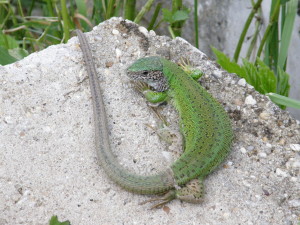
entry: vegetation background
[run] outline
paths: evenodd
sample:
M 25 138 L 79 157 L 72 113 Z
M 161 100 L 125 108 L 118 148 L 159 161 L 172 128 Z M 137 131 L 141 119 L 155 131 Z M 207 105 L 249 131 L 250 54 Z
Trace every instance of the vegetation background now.
M 138 1 L 134 0 L 59 0 L 0 0 L 0 64 L 5 65 L 19 60 L 33 52 L 41 50 L 52 44 L 65 43 L 69 40 L 74 29 L 80 29 L 84 31 L 89 31 L 97 24 L 114 16 L 120 16 L 146 26 L 148 30 L 163 31 L 168 33 L 173 38 L 182 35 L 184 26 L 189 18 L 193 19 L 193 37 L 195 47 L 199 48 L 199 18 L 198 1 L 194 0 L 193 6 L 189 6 L 181 0 L 173 0 L 168 4 L 163 3 L 164 1 L 147 0 L 144 4 L 138 7 Z M 300 102 L 288 97 L 290 88 L 289 79 L 289 74 L 286 73 L 287 57 L 296 14 L 298 9 L 298 0 L 271 0 L 269 20 L 262 37 L 259 33 L 263 30 L 262 22 L 262 0 L 249 0 L 252 6 L 242 29 L 232 60 L 216 48 L 212 48 L 217 62 L 226 70 L 243 78 L 259 92 L 268 96 L 284 110 L 286 106 L 300 109 Z M 241 59 L 240 52 L 246 38 L 251 41 L 245 56 Z M 251 24 L 255 24 L 255 31 L 251 36 L 247 36 L 248 31 Z

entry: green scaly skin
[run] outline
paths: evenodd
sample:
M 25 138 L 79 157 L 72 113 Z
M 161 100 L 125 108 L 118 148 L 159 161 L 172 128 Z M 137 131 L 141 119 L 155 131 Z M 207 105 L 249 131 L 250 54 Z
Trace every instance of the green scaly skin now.
M 193 179 L 198 178 L 198 181 L 192 185 L 175 191 L 175 197 L 190 202 L 200 202 L 203 194 L 203 189 L 202 180 L 210 173 L 223 161 L 230 151 L 230 147 L 233 137 L 233 133 L 228 116 L 222 106 L 202 87 L 179 67 L 174 63 L 160 57 L 155 56 L 140 59 L 128 68 L 128 75 L 134 80 L 145 82 L 158 92 L 153 92 L 153 96 L 158 99 L 157 95 L 161 93 L 170 97 L 173 101 L 175 107 L 178 111 L 181 118 L 180 125 L 180 129 L 185 141 L 184 152 L 181 156 L 171 167 L 176 184 L 180 186 L 183 186 Z M 146 98 L 151 101 L 150 95 L 148 91 Z
M 156 194 L 167 193 L 163 198 L 153 199 L 162 201 L 152 207 L 158 207 L 176 198 L 186 201 L 195 203 L 201 201 L 203 193 L 202 179 L 221 163 L 228 153 L 233 136 L 231 128 L 230 122 L 223 108 L 196 82 L 175 64 L 160 57 L 151 57 L 140 59 L 128 68 L 128 75 L 134 79 L 146 82 L 156 90 L 156 96 L 161 94 L 158 92 L 164 91 L 161 96 L 169 96 L 174 99 L 175 106 L 178 110 L 181 117 L 181 131 L 185 139 L 185 150 L 182 156 L 172 165 L 170 169 L 151 176 L 143 176 L 129 172 L 125 168 L 121 166 L 111 150 L 109 138 L 106 113 L 95 67 L 88 42 L 82 32 L 77 29 L 77 34 L 79 39 L 89 77 L 92 97 L 95 128 L 95 136 L 98 160 L 100 164 L 110 178 L 119 185 L 125 189 L 132 192 L 142 194 Z M 177 188 L 178 185 L 183 188 Z

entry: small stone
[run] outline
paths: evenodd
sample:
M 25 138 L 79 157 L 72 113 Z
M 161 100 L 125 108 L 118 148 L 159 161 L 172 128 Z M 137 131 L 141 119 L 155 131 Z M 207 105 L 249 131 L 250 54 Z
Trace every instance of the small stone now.
M 106 68 L 108 68 L 112 67 L 113 63 L 114 62 L 108 61 L 110 62 L 105 62 L 105 64 Z
M 155 31 L 151 30 L 149 31 L 149 35 L 153 37 L 157 35 L 156 34 Z
M 245 87 L 246 83 L 246 80 L 243 78 L 238 81 L 238 85 Z
M 285 165 L 288 170 L 291 168 L 293 163 L 295 162 L 295 158 L 290 158 L 286 163 Z
M 257 200 L 261 200 L 262 197 L 259 195 L 255 195 L 255 196 Z
M 283 138 L 279 140 L 279 144 L 281 145 L 285 145 L 285 138 L 284 140 Z
M 119 33 L 119 31 L 115 29 L 113 29 L 112 32 L 113 35 L 118 35 Z
M 223 217 L 227 219 L 230 218 L 231 214 L 229 213 L 225 213 L 224 212 Z
M 262 189 L 262 190 L 264 194 L 264 195 L 269 196 L 270 196 L 270 194 L 268 190 L 264 189 Z
M 254 89 L 255 88 L 251 85 L 247 83 L 247 87 L 250 89 Z
M 297 199 L 288 201 L 288 204 L 292 207 L 296 207 L 294 208 L 300 207 L 300 200 L 295 200 Z
M 247 187 L 251 187 L 251 184 L 246 181 L 242 181 L 243 185 Z
M 251 96 L 253 95 L 248 95 L 245 100 L 245 104 L 250 105 L 255 105 L 257 103 L 256 100 Z
M 217 77 L 217 78 L 221 78 L 222 76 L 222 71 L 218 70 L 214 70 L 216 71 L 213 71 L 213 75 Z
M 239 106 L 243 105 L 243 104 L 242 100 L 239 99 L 235 99 L 234 102 L 235 105 Z
M 247 151 L 244 147 L 241 147 L 240 150 L 244 155 Z
M 13 122 L 13 121 L 12 117 L 8 116 L 4 118 L 5 123 L 10 124 L 14 123 Z
M 265 142 L 269 141 L 267 140 L 269 139 L 265 136 L 261 139 Z
M 300 151 L 300 144 L 290 144 L 290 148 L 294 151 Z
M 296 161 L 292 163 L 292 167 L 296 168 L 300 168 L 300 161 Z
M 279 168 L 276 169 L 276 174 L 281 177 L 288 177 L 288 173 Z
M 259 154 L 258 152 L 258 156 L 262 158 L 266 158 L 267 156 L 268 155 L 264 152 L 260 152 Z
M 271 148 L 272 146 L 269 142 L 268 144 L 267 142 L 266 147 Z
M 122 54 L 121 50 L 117 48 L 116 48 L 115 52 L 116 50 L 116 57 L 119 58 L 120 58 L 120 57 Z
M 298 181 L 297 177 L 291 177 L 290 181 L 291 179 L 291 182 L 298 182 Z
M 260 113 L 259 117 L 264 120 L 268 120 L 269 118 L 269 114 L 265 112 L 261 112 L 263 113 Z
M 254 150 L 254 146 L 248 146 L 247 149 L 249 151 L 253 151 Z
M 144 27 L 139 27 L 139 31 L 145 35 L 147 36 L 148 34 L 148 30 Z
M 99 42 L 103 41 L 103 38 L 100 36 L 95 36 L 94 39 L 95 41 L 99 41 Z

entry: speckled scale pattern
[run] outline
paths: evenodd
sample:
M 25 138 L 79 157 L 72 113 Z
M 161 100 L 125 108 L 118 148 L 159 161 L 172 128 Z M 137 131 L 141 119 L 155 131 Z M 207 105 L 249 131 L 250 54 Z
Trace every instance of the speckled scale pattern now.
M 228 155 L 233 137 L 233 134 L 230 121 L 224 109 L 210 94 L 179 67 L 175 64 L 163 58 L 154 56 L 156 57 L 149 57 L 138 60 L 129 69 L 129 76 L 134 79 L 145 81 L 155 89 L 156 84 L 153 80 L 153 73 L 157 74 L 157 71 L 162 71 L 170 88 L 169 95 L 173 98 L 173 102 L 181 117 L 181 131 L 185 139 L 184 153 L 171 167 L 173 171 L 175 179 L 178 185 L 183 185 L 194 178 L 198 178 L 202 179 L 215 169 L 224 159 Z M 146 71 L 149 67 L 148 73 L 142 75 L 142 71 Z M 156 82 L 163 82 L 159 78 Z M 140 77 L 137 76 L 140 72 Z
M 175 64 L 159 57 L 150 57 L 137 60 L 134 64 L 129 67 L 127 71 L 129 76 L 133 79 L 141 80 L 148 83 L 151 87 L 157 91 L 163 91 L 168 87 L 181 117 L 182 131 L 186 140 L 185 153 L 170 168 L 155 175 L 143 176 L 130 172 L 120 165 L 117 159 L 112 152 L 110 147 L 106 112 L 104 104 L 95 66 L 89 45 L 85 37 L 81 31 L 77 30 L 78 37 L 88 71 L 93 104 L 95 128 L 95 136 L 98 159 L 102 167 L 111 179 L 125 189 L 132 192 L 143 194 L 155 194 L 169 191 L 163 201 L 155 206 L 159 206 L 177 197 L 185 201 L 198 203 L 202 196 L 202 178 L 215 168 L 223 159 L 227 154 L 232 137 L 230 124 L 225 112 L 210 95 L 186 74 Z M 198 185 L 186 186 L 179 190 L 174 191 L 176 184 L 183 185 L 189 181 L 198 176 Z M 195 192 L 195 186 L 199 188 Z
M 197 177 L 204 177 L 214 170 L 224 159 L 228 154 L 233 137 L 233 135 L 230 121 L 224 109 L 209 93 L 175 64 L 162 58 L 161 59 L 163 66 L 163 72 L 167 79 L 170 87 L 171 94 L 174 100 L 174 104 L 180 115 L 181 119 L 181 130 L 184 136 L 186 145 L 182 156 L 171 166 L 177 183 L 182 185 Z

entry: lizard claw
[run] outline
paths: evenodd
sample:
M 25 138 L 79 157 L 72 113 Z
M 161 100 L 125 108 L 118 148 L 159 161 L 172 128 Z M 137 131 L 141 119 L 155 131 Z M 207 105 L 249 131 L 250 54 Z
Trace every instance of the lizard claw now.
M 176 192 L 173 190 L 169 190 L 171 191 L 167 192 L 164 196 L 155 198 L 152 198 L 148 200 L 144 201 L 138 204 L 141 205 L 151 202 L 158 201 L 161 201 L 156 204 L 152 205 L 150 209 L 159 208 L 163 207 L 166 204 L 176 198 Z

